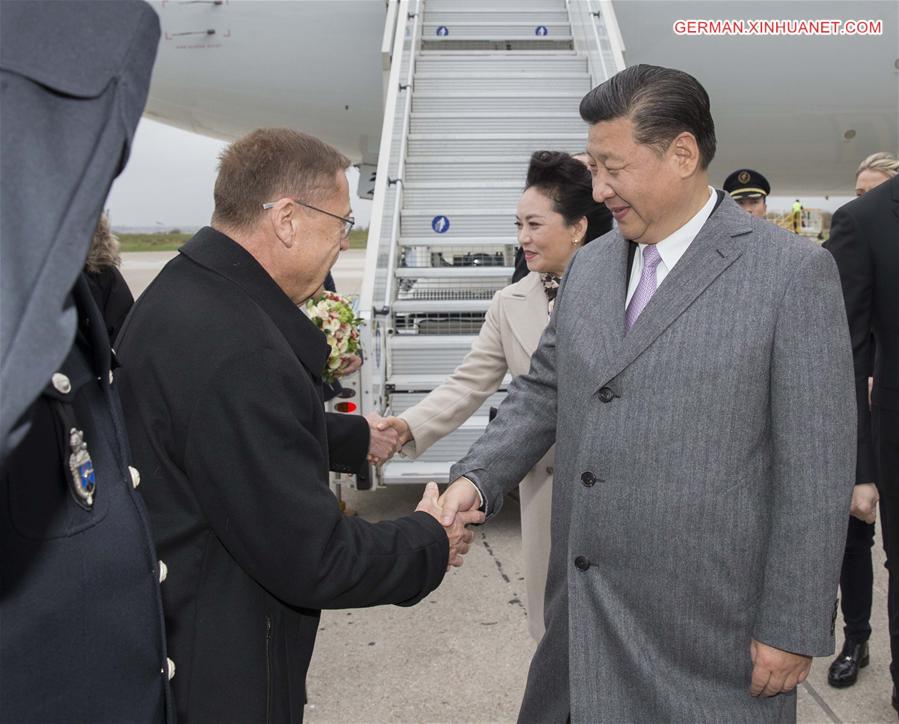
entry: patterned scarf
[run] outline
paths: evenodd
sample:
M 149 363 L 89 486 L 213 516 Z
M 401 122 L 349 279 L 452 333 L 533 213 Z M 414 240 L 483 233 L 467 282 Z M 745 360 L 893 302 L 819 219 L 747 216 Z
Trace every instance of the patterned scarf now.
M 560 282 L 560 277 L 550 273 L 541 273 L 540 278 L 546 295 L 548 299 L 548 310 L 551 315 L 553 308 Z

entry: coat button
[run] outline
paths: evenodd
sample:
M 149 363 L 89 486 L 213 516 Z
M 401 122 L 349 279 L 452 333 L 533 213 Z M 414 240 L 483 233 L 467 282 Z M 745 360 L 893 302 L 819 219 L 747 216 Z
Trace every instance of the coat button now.
M 595 476 L 592 472 L 589 471 L 582 473 L 581 480 L 582 484 L 586 487 L 591 487 L 595 484 L 596 480 Z
M 583 556 L 579 556 L 575 558 L 574 564 L 576 568 L 581 571 L 585 571 L 588 570 L 591 564 L 587 558 Z
M 166 658 L 167 668 L 167 672 L 168 680 L 172 680 L 174 678 L 176 669 L 174 661 L 170 658 Z
M 57 372 L 52 375 L 51 382 L 54 388 L 61 394 L 68 394 L 72 390 L 70 379 L 64 374 Z
M 546 469 L 546 473 L 549 475 L 553 475 L 554 473 L 554 469 L 552 466 L 548 466 Z
M 167 566 L 164 561 L 160 560 L 159 563 L 159 584 L 163 583 L 167 577 Z
M 614 392 L 608 387 L 602 387 L 599 391 L 599 397 L 602 402 L 607 403 L 612 401 L 614 397 Z
M 140 474 L 136 468 L 130 466 L 128 467 L 131 477 L 132 484 L 134 488 L 138 487 L 141 481 Z

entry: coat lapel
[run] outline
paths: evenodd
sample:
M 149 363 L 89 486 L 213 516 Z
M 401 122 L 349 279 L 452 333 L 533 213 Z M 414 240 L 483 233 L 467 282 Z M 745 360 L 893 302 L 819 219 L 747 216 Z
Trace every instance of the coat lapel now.
M 599 370 L 597 389 L 606 384 L 642 354 L 678 317 L 682 315 L 708 286 L 742 254 L 742 247 L 734 238 L 751 232 L 750 217 L 727 196 L 699 232 L 685 253 L 665 279 L 630 331 L 624 335 L 624 291 L 619 296 L 617 286 L 612 299 L 621 299 L 620 314 L 614 313 L 604 315 L 606 332 L 604 336 L 609 346 L 620 340 L 617 353 L 606 354 L 606 364 Z M 626 284 L 625 272 L 627 244 L 621 244 L 618 278 L 621 284 Z M 614 330 L 620 330 L 619 336 L 614 335 Z
M 625 328 L 624 323 L 624 309 L 628 280 L 628 253 L 630 245 L 616 230 L 615 238 L 611 240 L 609 254 L 602 257 L 597 270 L 596 288 L 606 301 L 600 308 L 606 311 L 598 313 L 598 328 L 597 351 L 604 354 L 597 354 L 596 359 L 601 360 L 607 365 L 613 363 L 618 356 L 624 339 Z M 620 308 L 621 314 L 615 313 Z M 612 313 L 607 312 L 611 307 Z
M 538 274 L 531 273 L 520 284 L 507 287 L 503 292 L 503 296 L 509 301 L 505 305 L 506 317 L 511 333 L 524 352 L 525 357 L 528 361 L 537 348 L 548 321 L 548 301 Z

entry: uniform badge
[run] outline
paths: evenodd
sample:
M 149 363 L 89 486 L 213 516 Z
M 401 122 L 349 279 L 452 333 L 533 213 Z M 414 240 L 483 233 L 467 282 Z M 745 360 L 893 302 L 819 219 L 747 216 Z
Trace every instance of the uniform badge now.
M 739 173 L 738 177 L 738 181 L 744 184 L 748 183 L 750 179 L 750 176 L 749 172 L 744 170 Z
M 70 452 L 68 462 L 76 498 L 79 502 L 88 508 L 92 507 L 96 485 L 95 474 L 92 460 L 87 448 L 82 431 L 72 427 L 69 434 Z

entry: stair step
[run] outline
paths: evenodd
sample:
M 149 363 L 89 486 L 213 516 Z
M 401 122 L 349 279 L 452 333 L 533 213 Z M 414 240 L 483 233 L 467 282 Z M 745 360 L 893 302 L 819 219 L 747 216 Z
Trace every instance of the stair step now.
M 536 96 L 525 91 L 492 93 L 488 92 L 475 92 L 462 90 L 443 93 L 433 91 L 413 94 L 412 113 L 447 113 L 464 111 L 473 115 L 501 113 L 551 112 L 566 109 L 575 114 L 584 95 L 581 91 L 557 92 L 546 92 Z
M 489 208 L 515 208 L 521 195 L 524 182 L 523 177 L 518 180 L 507 183 L 496 182 L 492 183 L 473 183 L 463 186 L 445 186 L 441 188 L 425 187 L 409 184 L 404 191 L 403 204 L 404 211 L 431 211 L 439 214 L 441 209 L 448 207 Z
M 591 88 L 590 76 L 585 73 L 513 73 L 497 74 L 475 73 L 443 73 L 416 73 L 413 83 L 413 93 L 429 93 L 441 95 L 450 92 L 510 93 L 531 94 L 537 97 L 543 93 L 557 93 L 562 92 L 586 94 Z M 570 112 L 577 113 L 576 107 Z
M 537 8 L 530 9 L 518 7 L 503 9 L 484 7 L 468 9 L 436 9 L 426 6 L 423 18 L 425 24 L 433 23 L 451 28 L 456 27 L 463 23 L 468 24 L 484 24 L 489 23 L 508 24 L 512 23 L 526 25 L 535 28 L 541 26 L 569 26 L 569 14 L 564 8 L 547 9 Z
M 389 401 L 390 410 L 393 415 L 398 415 L 419 403 L 426 398 L 429 393 L 423 392 L 394 392 L 390 394 Z M 489 412 L 491 407 L 497 408 L 507 394 L 503 390 L 490 395 L 474 413 L 474 416 L 478 416 L 489 417 Z
M 441 266 L 433 267 L 398 267 L 395 271 L 396 278 L 409 279 L 442 279 L 453 280 L 457 278 L 468 279 L 496 279 L 507 280 L 514 272 L 514 266 L 471 266 L 467 267 Z
M 442 374 L 438 375 L 428 374 L 393 374 L 387 380 L 387 385 L 397 391 L 421 392 L 426 394 L 446 381 L 448 375 Z M 511 376 L 507 374 L 503 379 L 501 385 L 501 389 L 506 389 L 511 383 Z M 440 337 L 433 337 L 434 340 Z M 455 366 L 451 369 L 455 370 Z
M 448 483 L 449 470 L 455 461 L 406 461 L 399 459 L 394 459 L 382 467 L 379 475 L 380 481 L 383 485 L 406 484 L 425 485 L 432 480 L 441 484 Z
M 466 237 L 450 239 L 444 239 L 442 235 L 438 236 L 430 237 L 399 237 L 399 246 L 406 247 L 428 247 L 439 248 L 444 246 L 466 248 L 472 247 L 497 248 L 512 246 L 518 246 L 514 236 L 480 237 Z
M 537 23 L 528 21 L 498 20 L 498 21 L 465 20 L 461 19 L 451 22 L 432 22 L 426 19 L 421 26 L 422 38 L 442 40 L 458 40 L 485 39 L 494 40 L 529 39 L 545 40 L 556 39 L 571 40 L 571 27 L 567 20 L 560 22 Z
M 452 38 L 447 37 L 423 37 L 421 41 L 422 50 L 459 51 L 493 51 L 542 50 L 551 51 L 568 50 L 573 49 L 573 39 L 569 36 L 557 36 L 551 39 L 546 37 L 499 39 L 494 38 L 464 37 L 457 36 Z
M 458 10 L 468 10 L 477 11 L 485 9 L 501 11 L 508 10 L 511 4 L 515 9 L 542 10 L 566 10 L 567 8 L 565 0 L 515 0 L 514 4 L 507 0 L 428 0 L 426 8 L 433 11 Z
M 584 150 L 587 140 L 587 129 L 585 125 L 579 132 L 555 134 L 532 133 L 432 133 L 410 134 L 408 148 L 410 161 L 414 161 L 416 156 L 431 156 L 440 154 L 445 157 L 478 155 L 496 155 L 521 156 L 528 159 L 535 150 L 557 150 L 575 153 Z
M 511 242 L 515 237 L 514 217 L 515 209 L 513 204 L 511 207 L 492 209 L 441 209 L 438 214 L 447 218 L 449 224 L 445 232 L 438 234 L 433 230 L 432 223 L 436 217 L 434 214 L 411 210 L 403 213 L 400 224 L 400 237 L 419 237 L 432 239 L 439 237 L 447 241 L 459 237 L 507 236 Z
M 424 301 L 414 300 L 409 301 L 397 299 L 392 306 L 393 310 L 398 313 L 485 313 L 489 305 L 490 299 L 476 300 L 461 300 L 457 301 L 439 300 L 428 300 Z
M 410 135 L 433 134 L 488 134 L 492 133 L 511 135 L 530 133 L 537 137 L 558 136 L 581 133 L 585 142 L 587 134 L 587 126 L 574 110 L 568 112 L 535 114 L 517 113 L 488 113 L 477 115 L 462 113 L 411 113 Z
M 545 51 L 539 54 L 515 55 L 507 51 L 488 54 L 474 54 L 456 55 L 451 53 L 430 55 L 418 58 L 416 62 L 416 72 L 426 73 L 454 71 L 463 73 L 496 71 L 506 73 L 526 73 L 538 70 L 560 72 L 583 73 L 588 71 L 586 57 L 567 54 L 556 54 Z
M 530 154 L 523 154 L 517 158 L 503 157 L 466 157 L 458 158 L 418 157 L 407 161 L 404 177 L 405 186 L 407 190 L 425 183 L 437 182 L 448 183 L 462 182 L 466 184 L 509 180 L 515 183 L 519 189 L 523 188 Z

